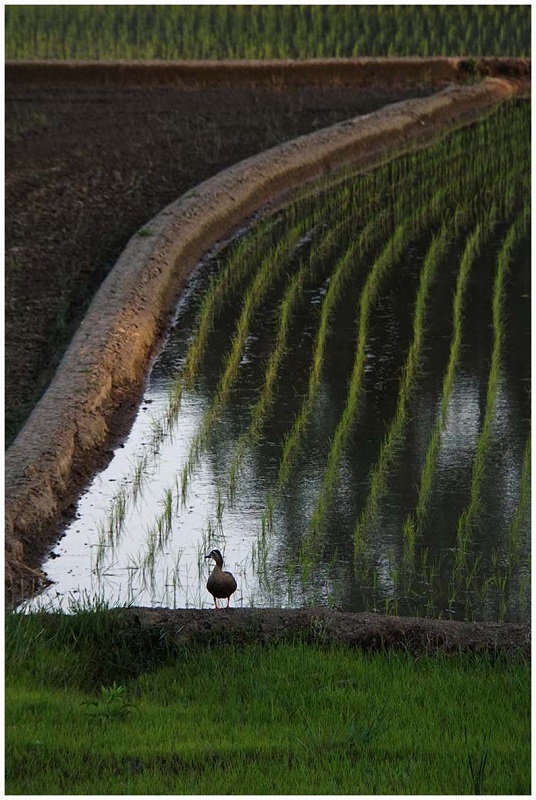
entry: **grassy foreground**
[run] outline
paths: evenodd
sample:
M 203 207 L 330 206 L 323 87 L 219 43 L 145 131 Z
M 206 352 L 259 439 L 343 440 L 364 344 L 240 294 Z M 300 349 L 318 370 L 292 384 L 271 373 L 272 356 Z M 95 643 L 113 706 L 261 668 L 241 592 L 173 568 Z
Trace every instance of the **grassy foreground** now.
M 126 628 L 120 614 L 95 611 L 70 615 L 8 615 L 6 622 L 6 793 L 12 794 L 530 794 L 530 665 L 519 656 L 507 659 L 468 655 L 416 658 L 404 653 L 363 653 L 329 645 L 318 630 L 317 645 L 298 641 L 274 646 L 221 644 L 171 646 L 163 635 Z

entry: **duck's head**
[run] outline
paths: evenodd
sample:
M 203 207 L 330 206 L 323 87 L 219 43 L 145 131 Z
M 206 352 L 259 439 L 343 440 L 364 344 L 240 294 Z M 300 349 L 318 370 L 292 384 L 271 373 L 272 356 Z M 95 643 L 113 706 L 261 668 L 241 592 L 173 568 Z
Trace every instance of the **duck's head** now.
M 214 549 L 204 558 L 212 558 L 220 568 L 222 567 L 223 563 L 223 558 L 220 551 L 216 549 Z

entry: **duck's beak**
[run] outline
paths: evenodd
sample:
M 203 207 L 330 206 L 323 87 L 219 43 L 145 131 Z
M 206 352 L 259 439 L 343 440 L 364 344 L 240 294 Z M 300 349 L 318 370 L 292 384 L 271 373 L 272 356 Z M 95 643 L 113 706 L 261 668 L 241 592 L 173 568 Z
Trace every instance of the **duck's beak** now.
M 209 555 L 206 555 L 205 558 L 207 559 L 212 557 L 210 553 Z

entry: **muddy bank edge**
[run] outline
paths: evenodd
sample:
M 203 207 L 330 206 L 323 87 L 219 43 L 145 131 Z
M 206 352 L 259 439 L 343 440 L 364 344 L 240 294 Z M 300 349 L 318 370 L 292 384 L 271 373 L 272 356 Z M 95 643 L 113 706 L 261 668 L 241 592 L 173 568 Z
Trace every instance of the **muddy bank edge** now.
M 18 602 L 46 581 L 38 568 L 49 547 L 58 539 L 61 519 L 95 469 L 95 453 L 106 451 L 117 434 L 110 426 L 119 408 L 140 391 L 151 355 L 190 270 L 202 254 L 263 205 L 342 166 L 363 167 L 380 163 L 394 154 L 425 145 L 458 125 L 468 124 L 520 90 L 519 83 L 490 77 L 475 85 L 449 88 L 432 96 L 395 103 L 367 116 L 352 119 L 291 141 L 242 162 L 214 176 L 169 205 L 144 226 L 144 236 L 134 235 L 97 293 L 57 371 L 54 380 L 5 456 L 6 603 Z
M 439 57 L 383 57 L 267 60 L 115 61 L 51 61 L 47 60 L 21 61 L 7 60 L 5 67 L 6 82 L 12 87 L 19 86 L 48 89 L 67 88 L 151 88 L 171 86 L 183 87 L 273 85 L 284 87 L 310 85 L 368 87 L 382 85 L 412 85 L 420 83 L 437 87 L 452 82 L 463 82 L 470 78 L 491 76 L 530 81 L 530 59 L 503 57 Z
M 403 617 L 373 613 L 351 613 L 323 608 L 291 609 L 257 609 L 233 608 L 219 612 L 212 610 L 192 610 L 133 607 L 125 611 L 118 610 L 113 613 L 124 615 L 125 624 L 142 635 L 154 636 L 172 646 L 195 642 L 220 645 L 226 641 L 234 644 L 263 643 L 302 640 L 314 644 L 336 644 L 371 651 L 398 650 L 413 654 L 447 655 L 465 652 L 507 656 L 520 655 L 530 659 L 530 623 L 483 623 Z

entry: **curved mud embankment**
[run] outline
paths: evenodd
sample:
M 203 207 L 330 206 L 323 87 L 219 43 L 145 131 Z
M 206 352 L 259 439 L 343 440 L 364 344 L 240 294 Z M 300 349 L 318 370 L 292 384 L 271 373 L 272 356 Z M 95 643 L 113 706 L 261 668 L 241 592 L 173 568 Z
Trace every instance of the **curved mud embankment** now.
M 60 519 L 91 475 L 91 455 L 108 447 L 114 432 L 110 427 L 114 412 L 140 389 L 152 351 L 186 276 L 202 254 L 265 203 L 275 201 L 287 193 L 342 166 L 367 167 L 398 153 L 422 146 L 459 125 L 468 124 L 520 89 L 517 83 L 491 78 L 473 86 L 455 87 L 426 98 L 400 102 L 363 117 L 349 120 L 294 140 L 231 167 L 182 196 L 145 225 L 147 236 L 133 236 L 107 279 L 103 283 L 61 363 L 53 381 L 6 455 L 6 601 L 15 603 L 35 589 L 44 578 L 36 568 L 57 537 Z
M 475 77 L 475 68 L 479 75 L 524 80 L 530 79 L 530 59 L 499 57 L 456 58 L 452 57 L 409 58 L 370 57 L 350 59 L 258 60 L 184 61 L 7 61 L 5 67 L 6 80 L 11 86 L 22 85 L 33 88 L 98 87 L 152 88 L 167 86 L 206 86 L 231 85 L 236 86 L 274 84 L 282 87 L 306 85 L 350 85 L 354 86 L 395 85 L 399 86 L 420 83 L 437 87 Z

